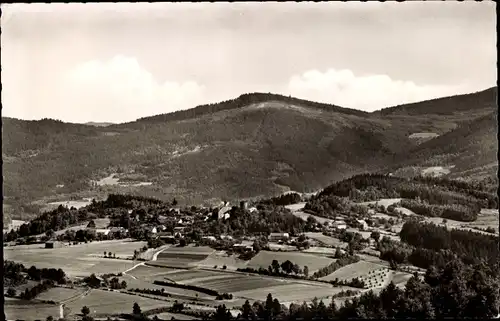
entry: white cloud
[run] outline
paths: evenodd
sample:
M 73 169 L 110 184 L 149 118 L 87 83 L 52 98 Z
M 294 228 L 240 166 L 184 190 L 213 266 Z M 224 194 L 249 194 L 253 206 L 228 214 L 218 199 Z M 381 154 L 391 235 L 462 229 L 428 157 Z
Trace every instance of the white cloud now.
M 340 106 L 368 111 L 372 111 L 401 104 L 421 101 L 441 97 L 480 90 L 485 88 L 472 89 L 464 85 L 447 86 L 437 85 L 418 85 L 410 81 L 393 80 L 388 75 L 356 75 L 348 69 L 338 70 L 330 69 L 325 72 L 310 70 L 300 75 L 296 75 L 291 78 L 288 85 L 288 92 L 295 97 L 335 104 Z
M 80 121 L 84 120 L 120 122 L 133 120 L 140 117 L 149 116 L 184 109 L 192 108 L 199 104 L 203 103 L 204 86 L 192 81 L 182 82 L 183 83 L 169 81 L 162 83 L 157 82 L 151 73 L 141 67 L 136 59 L 123 56 L 117 56 L 106 62 L 94 60 L 77 65 L 65 75 L 59 94 L 58 111 L 53 112 L 61 119 L 69 121 Z

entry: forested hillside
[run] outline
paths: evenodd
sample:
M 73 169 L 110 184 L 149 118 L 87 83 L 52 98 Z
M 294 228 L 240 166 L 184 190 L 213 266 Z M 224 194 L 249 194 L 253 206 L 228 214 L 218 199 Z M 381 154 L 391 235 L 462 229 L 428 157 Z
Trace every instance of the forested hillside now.
M 45 202 L 48 197 L 64 199 L 83 197 L 103 197 L 111 192 L 130 193 L 170 200 L 175 197 L 184 204 L 214 203 L 224 199 L 234 199 L 276 196 L 289 189 L 301 192 L 311 192 L 353 175 L 369 172 L 388 172 L 406 166 L 420 166 L 418 172 L 427 166 L 454 166 L 448 175 L 489 181 L 496 165 L 496 96 L 488 93 L 497 92 L 495 88 L 479 93 L 452 97 L 453 104 L 446 103 L 443 108 L 449 113 L 444 115 L 424 113 L 429 103 L 411 104 L 412 113 L 387 112 L 369 113 L 272 94 L 247 94 L 230 101 L 200 106 L 190 110 L 145 118 L 131 123 L 101 127 L 65 123 L 53 120 L 29 121 L 3 118 L 4 201 L 16 212 L 24 212 L 33 201 Z M 409 136 L 420 132 L 430 132 L 441 135 L 417 146 Z M 112 174 L 126 184 L 107 185 L 94 183 Z M 432 101 L 435 109 L 448 99 Z M 458 106 L 455 111 L 450 105 Z M 490 188 L 497 183 L 492 181 Z

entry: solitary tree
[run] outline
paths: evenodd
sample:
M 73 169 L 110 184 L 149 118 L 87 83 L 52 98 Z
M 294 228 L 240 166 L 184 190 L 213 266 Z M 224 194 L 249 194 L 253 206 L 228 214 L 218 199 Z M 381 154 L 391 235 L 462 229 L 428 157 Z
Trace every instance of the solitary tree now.
M 279 274 L 280 270 L 280 265 L 278 261 L 277 260 L 273 260 L 271 266 L 275 274 Z
M 140 315 L 141 313 L 141 309 L 139 305 L 137 304 L 139 303 L 134 303 L 133 308 L 133 314 L 136 315 Z
M 373 231 L 371 234 L 371 238 L 375 240 L 377 243 L 380 238 L 380 232 L 378 231 Z
M 309 271 L 308 266 L 304 266 L 304 267 L 303 271 L 305 276 L 307 277 L 309 275 Z
M 86 316 L 90 313 L 90 309 L 86 306 L 82 307 L 81 311 L 84 316 Z
M 15 297 L 16 295 L 16 290 L 13 288 L 9 288 L 7 291 L 7 296 L 10 297 Z

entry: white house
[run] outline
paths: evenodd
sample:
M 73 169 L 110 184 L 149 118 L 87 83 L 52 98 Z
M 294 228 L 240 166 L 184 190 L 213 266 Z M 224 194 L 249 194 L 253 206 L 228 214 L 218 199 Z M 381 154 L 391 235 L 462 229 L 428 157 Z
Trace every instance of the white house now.
M 347 229 L 347 224 L 343 221 L 335 221 L 332 226 L 337 229 L 345 229 L 343 230 Z
M 225 206 L 220 209 L 219 208 L 218 215 L 218 219 L 224 219 L 222 218 L 226 219 L 226 214 L 230 214 L 228 213 L 231 209 L 231 207 L 229 206 Z
M 110 229 L 95 229 L 96 234 L 98 234 L 105 235 L 105 236 L 109 235 L 110 231 Z
M 216 241 L 216 238 L 213 236 L 206 236 L 202 237 L 203 240 Z
M 248 209 L 251 213 L 253 213 L 258 212 L 258 211 L 256 207 L 252 207 Z
M 360 227 L 360 229 L 364 230 L 368 229 L 368 225 L 365 220 L 362 220 L 358 219 L 356 220 Z
M 275 242 L 283 240 L 285 240 L 289 239 L 289 233 L 271 233 L 269 237 L 269 241 L 273 241 Z

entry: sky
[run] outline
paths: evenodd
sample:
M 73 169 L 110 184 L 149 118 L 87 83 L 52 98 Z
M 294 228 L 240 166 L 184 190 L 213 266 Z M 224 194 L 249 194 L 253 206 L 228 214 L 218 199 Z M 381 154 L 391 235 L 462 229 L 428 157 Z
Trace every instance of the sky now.
M 358 2 L 218 3 L 125 3 L 19 4 L 3 5 L 1 22 L 2 116 L 26 119 L 52 118 L 70 122 L 123 122 L 234 98 L 248 92 L 271 92 L 368 111 L 411 102 L 482 90 L 496 85 L 496 18 L 494 2 Z

